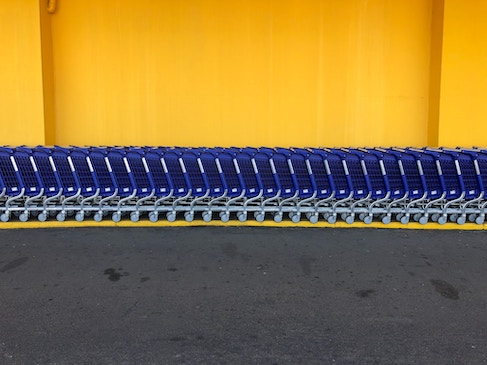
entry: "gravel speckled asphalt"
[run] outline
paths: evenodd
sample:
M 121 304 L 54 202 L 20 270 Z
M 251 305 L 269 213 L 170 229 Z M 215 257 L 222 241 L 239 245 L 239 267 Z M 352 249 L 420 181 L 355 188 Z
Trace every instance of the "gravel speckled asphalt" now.
M 197 228 L 99 228 L 0 230 L 0 364 L 58 364 L 419 364 L 487 364 L 487 232 L 356 229 L 242 228 L 201 227 Z

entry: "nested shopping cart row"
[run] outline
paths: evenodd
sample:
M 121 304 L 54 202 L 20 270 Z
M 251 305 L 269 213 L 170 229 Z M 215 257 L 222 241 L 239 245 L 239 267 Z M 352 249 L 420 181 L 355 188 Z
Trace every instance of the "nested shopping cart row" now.
M 209 222 L 213 219 L 245 221 L 250 218 L 261 222 L 268 218 L 278 222 L 288 218 L 297 223 L 303 218 L 315 223 L 322 219 L 332 224 L 340 219 L 348 223 L 380 221 L 387 224 L 396 219 L 406 225 L 410 220 L 426 224 L 429 220 L 444 224 L 449 220 L 461 224 L 469 221 L 481 224 L 485 221 L 487 177 L 487 151 L 477 148 L 467 149 L 397 148 L 202 148 L 159 147 L 40 147 L 0 147 L 0 220 L 5 222 L 15 218 L 23 222 L 34 216 L 41 221 L 54 218 L 60 221 L 71 219 L 82 221 L 88 216 L 99 222 L 107 217 L 117 222 L 125 217 L 135 222 L 144 217 L 154 222 L 162 218 L 172 222 L 179 218 L 191 221 L 196 218 Z

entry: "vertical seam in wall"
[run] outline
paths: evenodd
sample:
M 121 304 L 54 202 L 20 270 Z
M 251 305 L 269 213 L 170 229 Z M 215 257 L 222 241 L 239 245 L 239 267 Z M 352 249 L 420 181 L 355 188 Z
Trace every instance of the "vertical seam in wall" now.
M 54 89 L 54 78 L 52 46 L 51 20 L 50 17 L 54 15 L 48 14 L 48 3 L 44 0 L 39 0 L 40 34 L 42 78 L 43 100 L 43 112 L 44 118 L 43 122 L 44 126 L 44 145 L 55 145 L 55 120 Z
M 444 9 L 444 0 L 432 0 L 431 19 L 430 44 L 429 86 L 428 114 L 427 137 L 427 142 L 429 146 L 438 146 L 440 126 L 440 104 L 441 82 L 442 56 Z

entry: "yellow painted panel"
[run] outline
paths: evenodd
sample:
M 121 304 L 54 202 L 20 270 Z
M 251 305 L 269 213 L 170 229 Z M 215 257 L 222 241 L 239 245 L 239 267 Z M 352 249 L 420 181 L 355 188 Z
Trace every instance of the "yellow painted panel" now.
M 443 47 L 440 110 L 439 143 L 443 145 L 454 146 L 487 145 L 487 105 L 486 101 L 487 89 L 487 24 L 485 15 L 487 14 L 487 1 L 481 0 L 445 0 L 444 16 Z
M 0 144 L 44 144 L 44 116 L 40 33 L 39 0 L 28 0 L 6 1 L 1 0 L 0 5 L 0 124 L 2 128 L 0 135 Z
M 56 143 L 63 144 L 233 145 L 425 145 L 428 139 L 430 43 L 432 0 L 391 1 L 387 0 L 169 0 L 151 1 L 105 0 L 61 1 L 52 20 L 53 56 L 55 85 Z

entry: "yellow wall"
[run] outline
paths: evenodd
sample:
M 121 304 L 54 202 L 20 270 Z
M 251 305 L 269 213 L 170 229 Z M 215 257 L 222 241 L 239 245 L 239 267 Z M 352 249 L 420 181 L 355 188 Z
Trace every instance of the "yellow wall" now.
M 56 142 L 62 144 L 261 145 L 342 145 L 425 144 L 427 140 L 429 93 L 430 42 L 432 4 L 430 0 L 391 1 L 383 0 L 244 0 L 232 1 L 210 0 L 141 0 L 136 3 L 128 0 L 59 1 L 59 8 L 52 18 L 52 27 L 55 81 Z
M 0 123 L 1 127 L 0 138 L 0 144 L 44 144 L 44 115 L 42 69 L 41 56 L 40 27 L 38 0 L 22 0 L 10 1 L 0 0 Z
M 487 0 L 138 0 L 88 0 L 80 1 L 58 0 L 55 14 L 47 14 L 47 0 L 0 0 L 0 122 L 2 126 L 0 144 L 130 144 L 173 145 L 426 145 L 486 145 L 487 129 L 487 42 Z
M 487 146 L 487 23 L 486 19 L 487 9 L 487 1 L 479 0 L 446 0 L 444 14 L 444 28 L 440 112 L 439 144 L 453 146 L 462 145 L 466 146 L 473 145 Z

